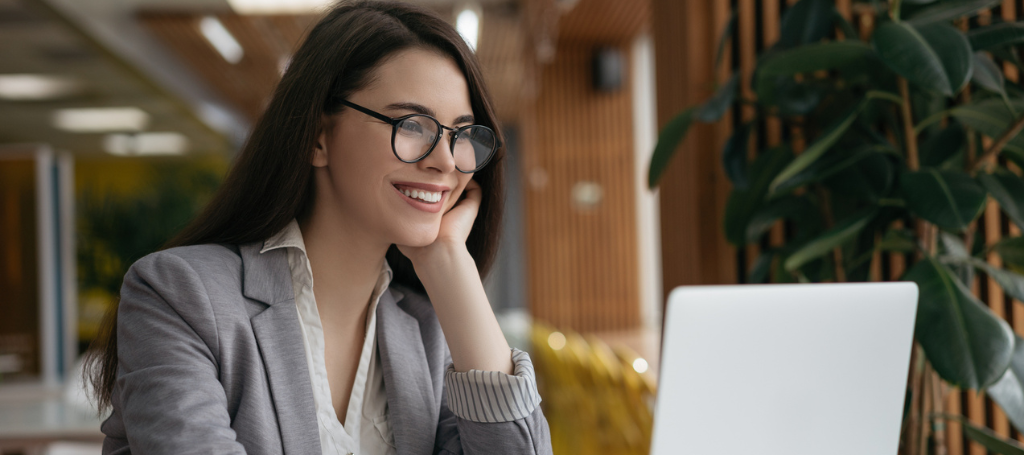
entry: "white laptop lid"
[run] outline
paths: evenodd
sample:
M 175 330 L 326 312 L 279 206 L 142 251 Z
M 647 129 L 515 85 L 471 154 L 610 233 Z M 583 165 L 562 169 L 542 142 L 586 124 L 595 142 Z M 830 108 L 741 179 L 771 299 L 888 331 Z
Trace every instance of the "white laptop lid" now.
M 897 450 L 919 290 L 915 283 L 892 283 L 716 286 L 677 287 L 668 300 L 651 455 L 685 454 L 832 455 L 895 454 Z

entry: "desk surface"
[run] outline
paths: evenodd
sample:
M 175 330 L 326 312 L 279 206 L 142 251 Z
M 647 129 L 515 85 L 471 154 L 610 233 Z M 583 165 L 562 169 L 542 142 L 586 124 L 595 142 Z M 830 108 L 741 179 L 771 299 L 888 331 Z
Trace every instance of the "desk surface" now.
M 24 440 L 54 441 L 63 440 L 88 441 L 102 441 L 103 435 L 100 431 L 100 425 L 105 417 L 96 416 L 95 411 L 66 399 L 61 388 L 38 386 L 4 386 L 0 392 L 0 442 Z

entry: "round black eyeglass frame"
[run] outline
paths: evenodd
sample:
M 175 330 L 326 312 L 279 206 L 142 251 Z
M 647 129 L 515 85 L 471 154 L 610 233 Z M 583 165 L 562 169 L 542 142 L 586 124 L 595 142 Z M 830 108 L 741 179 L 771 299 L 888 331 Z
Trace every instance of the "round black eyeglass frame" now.
M 501 144 L 497 139 L 497 134 L 489 127 L 482 125 L 469 125 L 457 128 L 453 128 L 443 125 L 434 117 L 424 114 L 411 114 L 395 118 L 390 117 L 346 100 L 341 100 L 342 104 L 379 120 L 392 126 L 392 135 L 391 139 L 392 151 L 396 158 L 405 163 L 415 163 L 424 159 L 430 155 L 440 141 L 442 134 L 437 134 L 428 150 L 422 155 L 412 160 L 407 160 L 400 157 L 395 147 L 395 142 L 398 124 L 407 119 L 414 117 L 425 117 L 434 122 L 438 127 L 438 131 L 448 130 L 452 132 L 449 143 L 449 149 L 454 157 L 454 145 L 460 133 L 470 128 L 484 128 L 491 132 L 495 139 L 493 147 L 488 155 L 475 169 L 467 171 L 460 169 L 456 166 L 456 170 L 462 173 L 475 173 L 487 165 Z

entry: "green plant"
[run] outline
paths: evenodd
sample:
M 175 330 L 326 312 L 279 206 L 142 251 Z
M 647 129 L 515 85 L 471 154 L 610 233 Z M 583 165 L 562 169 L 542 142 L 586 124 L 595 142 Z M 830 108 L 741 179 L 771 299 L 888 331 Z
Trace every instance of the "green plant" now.
M 716 122 L 736 103 L 753 107 L 757 117 L 735 128 L 722 151 L 723 166 L 733 185 L 724 220 L 726 238 L 736 246 L 759 244 L 772 227 L 783 222 L 787 232 L 784 244 L 766 247 L 747 273 L 747 282 L 869 281 L 883 254 L 905 256 L 915 262 L 901 279 L 916 281 L 921 292 L 916 330 L 915 367 L 908 394 L 908 411 L 902 439 L 904 453 L 925 453 L 944 444 L 941 440 L 923 441 L 921 435 L 950 419 L 962 422 L 965 434 L 994 452 L 1024 454 L 1022 446 L 942 412 L 942 399 L 925 400 L 925 396 L 941 396 L 946 387 L 935 375 L 953 386 L 985 392 L 1002 408 L 1018 431 L 1024 431 L 1024 341 L 969 290 L 977 272 L 992 278 L 1010 298 L 1024 299 L 1024 236 L 1008 237 L 987 246 L 977 224 L 989 198 L 996 200 L 1009 221 L 1024 230 L 1024 135 L 1024 90 L 1006 80 L 998 62 L 1022 67 L 1015 46 L 1024 43 L 1024 23 L 1004 22 L 967 29 L 968 18 L 1000 3 L 996 0 L 897 0 L 885 4 L 870 2 L 865 9 L 875 24 L 868 43 L 857 39 L 858 33 L 829 0 L 801 0 L 783 14 L 780 41 L 761 53 L 749 84 L 757 99 L 740 96 L 742 81 L 734 74 L 706 103 L 681 111 L 662 130 L 651 161 L 649 186 L 656 187 L 670 158 L 694 122 Z M 747 158 L 751 136 L 767 118 L 777 118 L 784 131 L 800 131 L 808 144 L 799 152 L 793 139 L 759 151 L 754 159 Z M 733 28 L 732 20 L 719 46 L 719 58 Z M 927 400 L 936 404 L 925 410 Z
M 220 170 L 206 161 L 179 161 L 151 163 L 142 167 L 144 185 L 129 192 L 115 192 L 99 190 L 86 184 L 77 193 L 77 263 L 79 286 L 83 293 L 80 297 L 80 320 L 80 350 L 84 350 L 98 331 L 102 316 L 110 305 L 115 305 L 124 275 L 131 264 L 145 255 L 156 251 L 176 234 L 205 204 L 219 185 L 222 177 Z

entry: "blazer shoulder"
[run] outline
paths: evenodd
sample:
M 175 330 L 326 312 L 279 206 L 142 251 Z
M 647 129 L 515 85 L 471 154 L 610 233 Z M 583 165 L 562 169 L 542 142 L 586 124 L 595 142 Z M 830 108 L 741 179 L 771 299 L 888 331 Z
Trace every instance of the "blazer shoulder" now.
M 133 289 L 140 285 L 151 288 L 173 305 L 192 305 L 200 301 L 226 301 L 238 300 L 242 294 L 242 260 L 236 249 L 229 245 L 204 244 L 191 246 L 177 247 L 152 253 L 142 258 L 133 264 L 125 276 L 124 283 L 125 289 Z M 197 299 L 199 294 L 205 297 Z
M 148 272 L 162 269 L 188 267 L 201 276 L 215 275 L 229 273 L 233 275 L 241 270 L 242 262 L 237 246 L 218 244 L 202 244 L 170 248 L 149 254 L 135 262 L 130 269 L 144 275 Z

